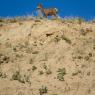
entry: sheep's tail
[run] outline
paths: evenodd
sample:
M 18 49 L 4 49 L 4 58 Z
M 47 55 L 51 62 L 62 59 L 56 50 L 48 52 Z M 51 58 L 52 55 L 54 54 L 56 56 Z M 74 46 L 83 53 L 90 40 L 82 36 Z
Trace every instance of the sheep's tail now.
M 56 7 L 55 9 L 56 13 L 58 13 L 58 9 Z

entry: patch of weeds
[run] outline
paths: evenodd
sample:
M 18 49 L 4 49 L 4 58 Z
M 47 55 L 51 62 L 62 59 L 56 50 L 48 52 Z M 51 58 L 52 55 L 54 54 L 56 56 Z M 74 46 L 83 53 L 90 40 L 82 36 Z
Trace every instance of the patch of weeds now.
M 5 55 L 1 54 L 0 57 L 0 64 L 4 63 L 8 63 L 10 59 L 11 58 Z
M 28 47 L 25 49 L 26 53 L 31 53 L 32 52 L 32 48 Z
M 43 75 L 45 73 L 43 71 L 39 71 L 39 75 Z
M 24 75 L 25 81 L 25 82 L 29 82 L 27 83 L 31 84 L 30 80 L 30 76 L 26 75 Z
M 46 73 L 48 75 L 52 74 L 52 72 L 49 68 L 48 70 L 47 68 Z
M 57 72 L 58 72 L 57 77 L 57 79 L 61 80 L 59 81 L 64 81 L 64 76 L 66 73 L 66 69 L 64 68 L 61 69 L 60 67 Z
M 22 58 L 23 56 L 23 54 L 16 54 L 17 59 L 18 58 Z
M 34 71 L 38 68 L 36 66 L 32 66 L 32 70 Z
M 52 74 L 52 72 L 45 63 L 43 66 L 43 67 L 46 71 L 45 70 L 46 75 Z
M 89 56 L 85 56 L 84 60 L 85 59 L 87 61 L 90 59 Z
M 21 73 L 18 69 L 18 71 L 14 72 L 12 76 L 12 80 L 17 80 L 22 83 L 28 82 L 30 84 L 31 83 L 30 80 L 30 76 L 23 74 L 25 75 L 21 75 Z
M 88 57 L 92 57 L 93 56 L 92 53 L 87 54 L 90 56 Z
M 10 18 L 10 23 L 16 23 L 18 20 L 15 18 L 11 19 Z
M 9 57 L 8 56 L 4 56 L 3 61 L 5 61 L 7 64 L 9 61 Z
M 40 95 L 42 95 L 49 92 L 48 91 L 48 90 L 46 86 L 42 86 L 39 90 Z
M 15 71 L 17 72 L 13 73 L 12 78 L 12 80 L 17 80 L 22 83 L 25 83 L 23 79 L 20 77 L 22 77 L 20 73 L 20 71 Z
M 84 36 L 86 35 L 86 33 L 84 29 L 80 29 L 80 33 Z
M 0 78 L 6 78 L 7 76 L 5 73 L 4 74 L 0 68 Z
M 78 59 L 82 59 L 83 57 L 79 55 L 80 56 L 77 56 Z
M 86 21 L 82 18 L 78 18 L 78 23 L 81 24 L 82 24 L 82 22 Z
M 71 44 L 71 40 L 65 36 L 63 34 L 62 39 L 63 40 L 64 40 L 69 44 Z
M 44 64 L 43 67 L 46 71 L 47 69 L 48 68 L 46 64 Z
M 28 71 L 27 69 L 28 72 L 25 74 L 21 73 L 21 69 L 19 68 L 14 72 L 13 72 L 11 80 L 16 80 L 20 82 L 21 83 L 27 83 L 31 84 L 30 77 L 29 69 Z
M 17 52 L 17 48 L 15 47 L 13 47 L 13 51 L 16 52 Z

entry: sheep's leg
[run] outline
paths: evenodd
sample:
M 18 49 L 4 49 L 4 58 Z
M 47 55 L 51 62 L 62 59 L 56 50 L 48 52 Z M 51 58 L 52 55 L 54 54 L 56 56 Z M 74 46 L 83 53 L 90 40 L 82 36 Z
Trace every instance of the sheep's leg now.
M 55 14 L 51 16 L 55 17 L 53 18 L 58 18 L 56 14 Z
M 57 18 L 58 18 L 57 14 L 53 15 Z
M 44 17 L 47 18 L 47 15 L 44 14 Z
M 47 18 L 47 15 L 45 15 L 45 18 Z

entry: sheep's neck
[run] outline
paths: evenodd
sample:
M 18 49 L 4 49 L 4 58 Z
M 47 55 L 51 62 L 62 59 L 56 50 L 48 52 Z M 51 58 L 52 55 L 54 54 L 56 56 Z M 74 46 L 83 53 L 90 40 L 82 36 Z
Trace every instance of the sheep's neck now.
M 42 6 L 41 11 L 43 14 L 44 12 L 44 8 Z

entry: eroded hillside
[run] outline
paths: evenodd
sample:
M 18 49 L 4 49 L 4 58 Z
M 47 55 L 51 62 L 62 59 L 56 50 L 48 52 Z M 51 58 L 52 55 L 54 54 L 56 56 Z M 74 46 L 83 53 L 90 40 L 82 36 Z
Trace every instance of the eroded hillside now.
M 0 95 L 95 95 L 95 23 L 85 22 L 80 22 L 82 23 L 75 21 L 56 20 L 38 19 L 32 19 L 30 20 L 20 20 L 22 21 L 17 20 L 1 21 L 0 24 Z

